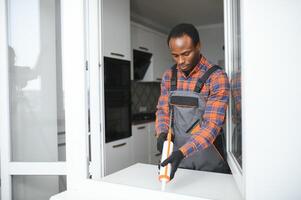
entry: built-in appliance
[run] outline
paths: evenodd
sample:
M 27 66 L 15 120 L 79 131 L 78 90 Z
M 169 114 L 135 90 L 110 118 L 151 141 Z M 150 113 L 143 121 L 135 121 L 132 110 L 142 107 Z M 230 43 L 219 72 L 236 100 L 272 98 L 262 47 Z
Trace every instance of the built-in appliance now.
M 134 74 L 134 80 L 142 80 L 144 77 L 146 73 L 148 68 L 151 63 L 152 54 L 151 53 L 137 50 L 134 49 L 133 52 L 133 56 L 134 64 L 133 62 Z
M 104 76 L 105 98 L 105 139 L 106 143 L 121 139 L 126 138 L 131 136 L 131 108 L 130 75 L 130 61 L 122 60 L 114 58 L 104 57 Z

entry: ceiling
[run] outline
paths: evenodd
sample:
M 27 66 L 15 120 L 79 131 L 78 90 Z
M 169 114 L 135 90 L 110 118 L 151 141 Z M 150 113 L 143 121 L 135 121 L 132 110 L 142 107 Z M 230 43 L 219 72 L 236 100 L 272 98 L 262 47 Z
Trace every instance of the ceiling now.
M 201 26 L 206 25 L 223 23 L 223 0 L 130 0 L 131 4 L 131 20 L 142 24 L 157 30 L 164 33 L 168 33 L 171 28 L 175 25 L 182 22 L 191 23 L 197 26 Z

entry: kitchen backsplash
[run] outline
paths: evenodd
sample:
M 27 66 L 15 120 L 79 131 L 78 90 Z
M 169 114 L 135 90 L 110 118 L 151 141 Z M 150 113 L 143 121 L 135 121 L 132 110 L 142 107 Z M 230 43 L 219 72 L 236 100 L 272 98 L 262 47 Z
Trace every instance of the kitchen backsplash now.
M 156 110 L 157 102 L 160 95 L 160 83 L 158 82 L 142 82 L 132 81 L 131 84 L 131 88 L 132 108 L 132 114 L 135 114 L 143 112 L 155 112 Z

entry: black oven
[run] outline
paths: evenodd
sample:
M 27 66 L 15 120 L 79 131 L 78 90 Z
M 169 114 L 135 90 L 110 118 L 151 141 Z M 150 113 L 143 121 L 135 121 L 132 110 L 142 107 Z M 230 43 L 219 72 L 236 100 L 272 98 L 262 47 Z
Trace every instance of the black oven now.
M 108 57 L 104 57 L 104 76 L 105 98 L 105 139 L 106 143 L 121 139 L 126 138 L 131 136 L 131 91 L 130 83 L 131 85 L 130 74 L 130 61 L 122 60 Z

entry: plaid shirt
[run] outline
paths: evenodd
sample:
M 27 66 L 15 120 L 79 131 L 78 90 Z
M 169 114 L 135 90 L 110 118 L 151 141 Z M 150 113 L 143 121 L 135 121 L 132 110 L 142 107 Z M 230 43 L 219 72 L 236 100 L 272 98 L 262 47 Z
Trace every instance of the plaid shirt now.
M 193 152 L 204 149 L 213 143 L 224 123 L 229 97 L 229 81 L 225 72 L 221 70 L 217 70 L 208 78 L 201 91 L 207 101 L 202 121 L 191 131 L 192 136 L 188 142 L 180 148 L 180 149 L 185 156 L 189 156 Z M 161 85 L 161 94 L 158 101 L 156 116 L 156 128 L 157 136 L 163 132 L 168 132 L 169 124 L 169 109 L 168 102 L 170 86 L 170 81 L 172 73 L 172 69 L 168 69 L 163 75 Z M 184 73 L 178 68 L 177 73 L 177 90 L 184 91 L 193 91 L 197 81 L 209 68 L 213 66 L 204 56 L 201 56 L 200 61 L 189 75 L 186 77 Z

